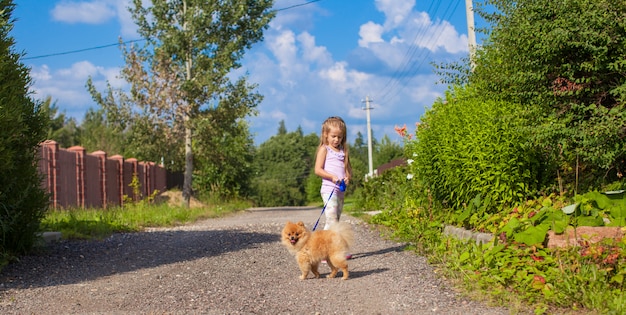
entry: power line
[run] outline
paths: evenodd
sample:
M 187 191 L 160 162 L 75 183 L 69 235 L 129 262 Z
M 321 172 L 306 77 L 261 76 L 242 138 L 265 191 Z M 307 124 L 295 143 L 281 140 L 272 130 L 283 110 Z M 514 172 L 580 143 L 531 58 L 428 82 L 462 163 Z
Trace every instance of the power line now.
M 44 58 L 63 55 L 72 54 L 81 52 L 106 48 L 122 44 L 126 44 L 134 42 L 144 41 L 146 39 L 137 39 L 133 40 L 130 40 L 120 43 L 111 44 L 81 49 L 63 52 L 49 54 L 22 58 L 22 60 L 28 60 Z
M 283 8 L 274 10 L 276 12 L 282 11 L 298 7 L 303 6 L 317 2 L 322 1 L 320 0 L 313 0 L 300 4 L 298 4 Z
M 119 45 L 122 44 L 126 44 L 136 42 L 145 41 L 145 39 L 137 39 L 133 40 L 130 40 L 119 43 L 109 44 L 98 46 L 81 49 L 62 52 L 48 54 L 30 57 L 25 57 L 21 60 L 29 60 L 45 58 L 51 57 L 71 54 L 88 51 L 101 49 Z M 318 2 L 323 0 L 312 0 L 307 2 L 286 7 L 278 9 L 273 10 L 273 12 L 278 12 L 287 10 L 307 5 Z
M 413 78 L 431 52 L 429 49 L 426 49 L 421 51 L 418 57 L 415 56 L 415 51 L 412 52 L 411 57 L 414 60 L 413 64 L 420 63 L 415 67 L 405 69 L 408 71 L 407 76 L 400 77 L 396 80 L 394 80 L 394 84 L 386 91 L 380 99 L 379 103 L 390 102 L 400 93 Z M 450 2 L 448 6 L 443 14 L 443 20 L 449 19 L 458 7 L 459 2 L 456 2 L 454 8 L 451 7 L 454 2 Z M 436 43 L 442 35 L 442 32 L 432 32 L 427 44 L 425 46 Z M 396 89 L 395 88 L 401 82 L 406 86 L 401 86 Z M 424 50 L 426 55 L 423 55 Z M 408 61 L 406 65 L 408 66 Z M 395 89 L 394 91 L 391 90 Z
M 409 47 L 406 52 L 402 60 L 401 64 L 394 72 L 389 78 L 388 82 L 379 90 L 381 90 L 380 94 L 377 98 L 380 100 L 384 100 L 396 87 L 399 83 L 399 79 L 397 80 L 393 77 L 400 77 L 403 72 L 408 71 L 411 61 L 415 59 L 415 54 L 419 47 L 416 43 L 424 38 L 428 29 L 429 25 L 423 25 L 421 28 L 417 29 L 414 39 L 409 43 Z M 429 7 L 426 12 L 431 16 L 435 16 L 438 10 L 441 3 L 441 0 L 436 1 L 437 5 L 434 11 L 431 10 L 435 1 L 431 2 Z

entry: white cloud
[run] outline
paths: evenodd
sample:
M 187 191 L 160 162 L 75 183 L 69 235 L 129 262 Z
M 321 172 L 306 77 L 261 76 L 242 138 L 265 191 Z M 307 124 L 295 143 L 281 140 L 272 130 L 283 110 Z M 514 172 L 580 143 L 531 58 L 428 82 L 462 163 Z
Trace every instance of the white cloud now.
M 382 26 L 370 21 L 365 24 L 361 25 L 359 32 L 360 39 L 359 39 L 358 43 L 360 47 L 369 47 L 369 43 L 379 43 L 384 42 L 382 35 L 384 30 Z
M 289 31 L 283 31 L 275 36 L 268 36 L 267 40 L 268 44 L 268 47 L 273 55 L 279 62 L 281 68 L 287 68 L 296 62 L 296 58 L 297 50 L 295 43 L 295 35 L 292 31 L 288 30 Z
M 31 89 L 35 98 L 42 100 L 50 96 L 70 117 L 75 117 L 79 122 L 84 116 L 85 111 L 90 107 L 94 107 L 93 101 L 86 87 L 87 78 L 92 77 L 95 86 L 100 92 L 104 92 L 108 80 L 113 88 L 127 88 L 127 83 L 117 77 L 119 73 L 120 69 L 116 67 L 108 68 L 97 66 L 88 61 L 79 61 L 66 68 L 50 71 L 49 65 L 33 66 L 30 73 L 33 83 Z
M 43 65 L 43 66 L 31 69 L 30 74 L 31 78 L 35 81 L 46 81 L 52 79 L 49 68 L 47 65 Z
M 385 24 L 385 29 L 389 30 L 403 25 L 408 16 L 412 11 L 415 4 L 415 0 L 376 0 L 375 3 L 378 10 L 384 13 L 386 17 Z
M 132 16 L 128 9 L 129 6 L 131 5 L 130 0 L 118 0 L 114 3 L 116 10 L 121 29 L 121 36 L 124 38 L 139 38 L 137 31 L 137 26 L 133 20 L 132 21 Z
M 73 24 L 81 23 L 88 24 L 102 24 L 116 18 L 120 26 L 120 36 L 125 39 L 134 39 L 139 38 L 137 31 L 137 26 L 132 19 L 132 15 L 127 8 L 132 5 L 131 0 L 105 0 L 83 1 L 75 1 L 63 0 L 55 5 L 51 12 L 53 20 Z M 144 6 L 149 5 L 145 0 Z
M 302 44 L 303 60 L 307 62 L 316 63 L 320 65 L 327 65 L 332 63 L 332 58 L 326 47 L 316 46 L 315 37 L 307 32 L 303 32 L 297 36 L 298 41 Z
M 72 64 L 71 68 L 59 70 L 58 74 L 65 78 L 69 78 L 73 80 L 87 80 L 88 77 L 98 73 L 98 68 L 89 61 L 80 61 Z
M 69 1 L 63 1 L 55 5 L 51 12 L 53 20 L 70 23 L 76 23 L 99 24 L 108 21 L 116 15 L 116 11 L 109 1 L 93 1 L 89 2 L 79 1 L 75 2 Z
M 448 21 L 433 21 L 427 12 L 413 11 L 415 0 L 376 0 L 376 8 L 385 14 L 385 20 L 382 25 L 371 21 L 362 24 L 359 33 L 359 46 L 370 49 L 379 59 L 392 66 L 399 66 L 404 63 L 396 58 L 400 55 L 404 55 L 413 46 L 429 49 L 432 53 L 442 49 L 447 53 L 454 54 L 467 51 L 467 35 L 460 35 Z M 401 51 L 401 54 L 393 51 Z
M 344 93 L 350 90 L 355 91 L 360 91 L 363 85 L 369 77 L 369 75 L 365 73 L 348 69 L 346 62 L 337 62 L 329 68 L 321 69 L 319 72 L 320 77 L 328 82 L 329 87 L 338 92 Z

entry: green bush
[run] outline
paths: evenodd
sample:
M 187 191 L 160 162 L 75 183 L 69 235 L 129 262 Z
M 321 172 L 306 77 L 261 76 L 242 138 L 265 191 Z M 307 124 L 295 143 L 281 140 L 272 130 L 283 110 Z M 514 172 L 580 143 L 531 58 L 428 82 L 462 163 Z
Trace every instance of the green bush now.
M 306 197 L 308 202 L 317 202 L 322 201 L 320 191 L 322 183 L 322 178 L 316 175 L 312 169 L 305 182 L 305 187 Z
M 0 260 L 28 250 L 34 245 L 41 220 L 48 205 L 48 198 L 40 186 L 41 180 L 37 168 L 37 152 L 38 144 L 44 140 L 46 127 L 46 117 L 39 103 L 35 103 L 29 96 L 28 89 L 31 82 L 28 73 L 28 69 L 19 61 L 20 55 L 12 52 L 13 39 L 8 35 L 12 27 L 10 16 L 14 6 L 5 2 L 0 2 L 0 78 L 0 127 L 0 204 Z
M 478 11 L 488 24 L 489 38 L 483 42 L 475 60 L 476 66 L 469 76 L 470 85 L 481 87 L 481 93 L 523 104 L 532 120 L 533 129 L 532 142 L 553 165 L 549 171 L 554 178 L 558 178 L 560 192 L 572 195 L 621 178 L 626 169 L 626 145 L 626 109 L 623 104 L 626 99 L 626 38 L 624 34 L 626 27 L 626 2 L 621 0 L 579 0 L 557 1 L 527 0 L 489 1 L 489 6 L 479 6 Z
M 538 189 L 539 181 L 539 159 L 527 146 L 526 126 L 528 122 L 518 114 L 517 104 L 481 98 L 472 88 L 457 88 L 447 93 L 445 101 L 439 99 L 424 116 L 418 127 L 415 140 L 406 142 L 406 155 L 415 161 L 411 165 L 411 172 L 430 189 L 435 199 L 441 201 L 449 207 L 459 209 L 468 204 L 477 196 L 481 196 L 481 203 L 487 207 L 487 213 L 495 212 L 501 205 L 510 205 L 523 200 Z

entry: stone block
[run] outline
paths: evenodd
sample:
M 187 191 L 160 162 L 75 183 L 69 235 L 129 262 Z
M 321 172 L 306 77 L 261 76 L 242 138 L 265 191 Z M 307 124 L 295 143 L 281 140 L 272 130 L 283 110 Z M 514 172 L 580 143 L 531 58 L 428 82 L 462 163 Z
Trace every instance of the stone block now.
M 548 231 L 547 239 L 548 238 L 547 248 L 561 248 L 571 246 L 579 246 L 579 241 L 588 241 L 591 243 L 595 243 L 601 241 L 602 239 L 609 238 L 619 240 L 624 237 L 625 228 L 621 227 L 594 227 L 582 226 L 584 227 L 572 228 L 568 228 L 563 234 L 557 234 L 553 231 Z

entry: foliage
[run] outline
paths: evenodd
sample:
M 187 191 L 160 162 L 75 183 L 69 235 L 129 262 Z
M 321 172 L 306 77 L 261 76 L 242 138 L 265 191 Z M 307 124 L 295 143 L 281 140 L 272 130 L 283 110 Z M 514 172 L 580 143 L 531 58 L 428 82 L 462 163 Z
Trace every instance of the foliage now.
M 311 169 L 306 181 L 305 185 L 306 199 L 309 202 L 319 202 L 321 199 L 320 190 L 322 183 L 322 178 L 315 174 L 313 169 Z
M 92 108 L 88 109 L 81 124 L 80 144 L 89 152 L 100 150 L 106 152 L 110 155 L 121 155 L 127 157 L 134 157 L 143 160 L 151 161 L 152 159 L 134 155 L 139 151 L 143 151 L 143 145 L 139 144 L 134 145 L 129 143 L 128 135 L 130 130 L 129 123 L 131 106 L 126 95 L 121 90 L 112 90 L 109 84 L 106 97 L 97 91 L 90 77 L 86 85 L 93 99 L 100 106 L 97 110 Z
M 583 309 L 601 313 L 623 313 L 626 299 L 624 291 L 624 276 L 626 272 L 626 239 L 595 244 L 585 243 L 579 248 L 554 250 L 545 248 L 546 233 L 549 229 L 562 234 L 566 229 L 584 225 L 607 225 L 618 226 L 622 225 L 626 201 L 619 192 L 624 184 L 616 183 L 605 188 L 617 190 L 608 194 L 592 191 L 572 198 L 550 195 L 527 201 L 525 199 L 501 205 L 496 210 L 479 194 L 460 206 L 450 208 L 450 203 L 437 197 L 419 174 L 426 166 L 434 164 L 419 159 L 428 146 L 420 146 L 422 128 L 416 141 L 407 141 L 405 145 L 408 165 L 404 167 L 397 167 L 367 181 L 355 201 L 357 209 L 383 211 L 373 217 L 371 221 L 391 228 L 392 236 L 410 243 L 412 248 L 428 256 L 431 263 L 442 266 L 446 276 L 463 283 L 468 292 L 481 292 L 516 311 L 515 307 L 525 309 L 532 305 L 536 313 L 558 313 L 566 309 Z M 442 234 L 444 226 L 451 224 L 470 226 L 476 231 L 491 233 L 496 236 L 492 243 L 481 245 L 446 237 Z M 463 129 L 445 129 L 446 121 L 438 120 L 436 126 L 449 133 L 461 133 Z M 572 203 L 578 204 L 574 213 L 566 214 L 562 209 Z M 430 116 L 418 126 L 427 129 L 434 125 Z M 430 142 L 430 146 L 441 145 L 448 135 L 443 135 L 438 142 Z M 454 151 L 463 156 L 467 149 Z M 459 121 L 455 115 L 452 121 Z M 490 147 L 498 146 L 490 143 Z
M 195 146 L 197 170 L 194 181 L 194 190 L 202 195 L 206 194 L 221 198 L 231 198 L 246 197 L 251 194 L 251 179 L 253 170 L 254 144 L 247 123 L 244 118 L 254 112 L 255 106 L 262 100 L 262 96 L 251 91 L 256 87 L 247 84 L 245 78 L 241 78 L 235 85 L 228 85 L 229 92 L 220 100 L 219 106 L 200 112 L 195 128 L 197 136 Z
M 14 40 L 9 35 L 13 25 L 11 17 L 14 7 L 13 1 L 4 0 L 0 2 L 0 78 L 0 132 L 0 259 L 26 252 L 34 245 L 40 222 L 48 205 L 47 197 L 41 187 L 41 179 L 37 169 L 38 145 L 45 139 L 48 128 L 48 112 L 42 108 L 42 104 L 33 100 L 29 95 L 31 80 L 28 73 L 28 68 L 20 62 L 21 54 L 13 51 Z
M 403 156 L 404 150 L 402 145 L 396 142 L 391 141 L 388 135 L 384 135 L 380 142 L 374 147 L 375 153 L 373 157 L 373 167 L 376 168 L 395 159 Z
M 481 200 L 487 210 L 485 214 L 493 213 L 502 205 L 511 205 L 533 194 L 539 187 L 539 160 L 531 150 L 524 145 L 528 140 L 523 128 L 528 122 L 516 114 L 518 109 L 516 104 L 482 98 L 472 88 L 458 88 L 447 93 L 446 100 L 438 100 L 422 119 L 418 127 L 415 141 L 407 141 L 405 147 L 406 155 L 416 162 L 412 164 L 411 172 L 430 189 L 435 199 L 453 207 L 460 208 L 478 196 L 485 196 Z
M 314 162 L 312 152 L 317 148 L 319 139 L 314 135 L 305 137 L 300 128 L 296 131 L 280 133 L 272 137 L 258 147 L 255 157 L 254 164 L 255 175 L 252 181 L 254 192 L 254 200 L 257 205 L 265 206 L 305 205 L 308 199 L 305 189 L 307 180 L 313 168 Z M 280 131 L 285 126 L 281 123 Z
M 572 193 L 620 178 L 624 170 L 626 127 L 624 104 L 626 93 L 626 39 L 623 35 L 626 29 L 626 2 L 617 0 L 570 0 L 557 2 L 536 0 L 496 0 L 487 2 L 495 6 L 495 13 L 482 11 L 483 17 L 493 25 L 490 37 L 479 52 L 474 72 L 468 76 L 470 84 L 479 87 L 483 95 L 523 104 L 526 109 L 525 115 L 532 118 L 530 126 L 534 146 L 547 158 L 555 169 L 554 176 L 566 183 L 560 190 Z
M 508 306 L 513 313 L 534 307 L 535 313 L 562 313 L 565 309 L 584 310 L 600 313 L 623 313 L 626 300 L 624 278 L 626 274 L 626 238 L 617 241 L 607 240 L 594 244 L 584 242 L 581 247 L 562 249 L 546 249 L 539 241 L 530 245 L 524 244 L 524 239 L 514 237 L 523 234 L 521 229 L 511 234 L 509 239 L 495 231 L 507 231 L 510 222 L 517 221 L 516 226 L 525 226 L 527 231 L 534 226 L 550 221 L 547 214 L 560 212 L 563 218 L 567 217 L 560 208 L 568 202 L 562 197 L 549 196 L 507 209 L 485 222 L 481 222 L 483 231 L 496 232 L 494 242 L 481 245 L 442 235 L 444 226 L 454 219 L 440 209 L 441 205 L 431 200 L 419 183 L 408 181 L 399 170 L 395 176 L 387 177 L 389 187 L 395 187 L 395 193 L 390 195 L 388 190 L 370 188 L 369 193 L 370 200 L 378 200 L 380 204 L 371 207 L 384 210 L 371 218 L 371 222 L 391 228 L 391 236 L 410 243 L 409 247 L 428 257 L 430 263 L 444 268 L 438 268 L 445 276 L 464 286 L 469 295 L 481 292 L 495 302 Z M 399 191 L 419 191 L 421 198 L 410 196 L 398 205 Z M 552 222 L 554 228 L 563 230 L 565 226 Z M 377 185 L 369 181 L 364 185 Z M 588 205 L 597 203 L 589 200 Z M 593 198 L 591 193 L 586 199 Z
M 164 203 L 158 204 L 146 201 L 130 203 L 123 207 L 117 207 L 104 210 L 100 209 L 66 209 L 49 211 L 42 222 L 42 229 L 60 231 L 65 239 L 103 239 L 114 233 L 125 232 L 137 232 L 147 227 L 168 226 L 174 226 L 191 222 L 201 219 L 217 217 L 249 207 L 249 205 L 238 200 L 225 203 L 215 203 L 211 206 L 188 208 L 176 206 L 172 207 Z
M 63 148 L 69 148 L 79 144 L 80 131 L 79 130 L 75 118 L 67 118 L 64 113 L 58 113 L 58 109 L 55 103 L 51 104 L 51 98 L 47 97 L 43 102 L 40 109 L 45 112 L 49 120 L 46 138 L 48 140 L 54 140 Z

